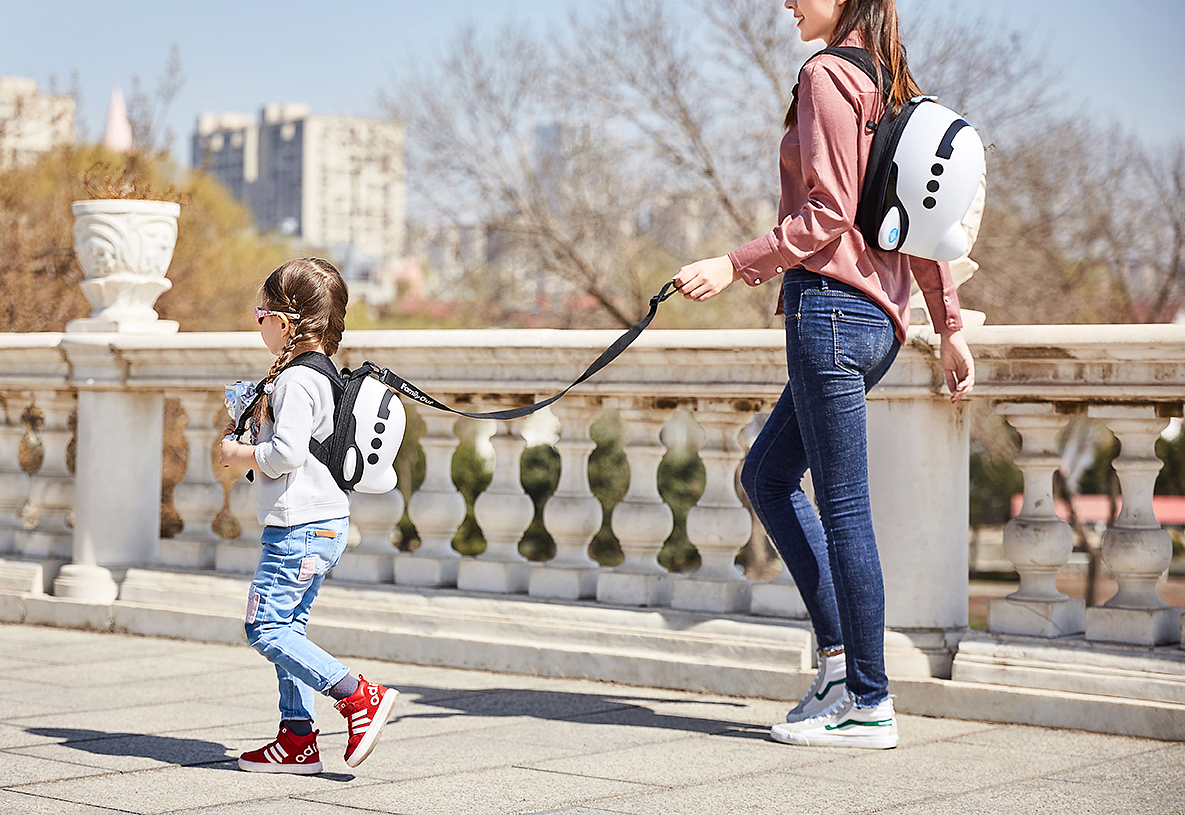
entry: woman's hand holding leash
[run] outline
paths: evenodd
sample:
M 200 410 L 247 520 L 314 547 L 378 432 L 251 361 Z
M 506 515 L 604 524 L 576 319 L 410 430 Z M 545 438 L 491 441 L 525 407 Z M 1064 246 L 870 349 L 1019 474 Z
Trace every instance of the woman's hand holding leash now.
M 698 261 L 680 269 L 673 279 L 674 284 L 686 299 L 703 302 L 718 294 L 741 277 L 734 268 L 731 259 L 726 255 Z

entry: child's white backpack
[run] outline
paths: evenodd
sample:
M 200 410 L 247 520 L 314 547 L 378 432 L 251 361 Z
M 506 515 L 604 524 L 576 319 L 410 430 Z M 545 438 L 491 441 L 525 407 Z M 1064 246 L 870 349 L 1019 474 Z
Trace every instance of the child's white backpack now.
M 327 355 L 309 351 L 289 363 L 309 367 L 324 374 L 333 384 L 335 395 L 334 433 L 323 442 L 310 439 L 310 450 L 328 469 L 343 491 L 379 494 L 388 492 L 396 486 L 397 478 L 393 465 L 404 436 L 405 412 L 399 397 L 378 379 L 382 369 L 368 361 L 352 371 L 344 369 L 339 373 Z

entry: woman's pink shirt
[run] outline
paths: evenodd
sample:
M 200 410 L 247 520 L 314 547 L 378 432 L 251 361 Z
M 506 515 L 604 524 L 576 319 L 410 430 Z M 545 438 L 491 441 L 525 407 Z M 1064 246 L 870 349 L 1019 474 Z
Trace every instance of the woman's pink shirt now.
M 780 149 L 781 194 L 777 226 L 772 231 L 728 253 L 734 267 L 750 286 L 760 285 L 788 269 L 800 267 L 854 286 L 878 303 L 894 321 L 897 338 L 903 342 L 909 322 L 910 274 L 916 278 L 937 332 L 948 333 L 963 328 L 959 302 L 948 264 L 870 248 L 854 222 L 873 134 L 867 123 L 878 121 L 884 108 L 880 93 L 863 70 L 834 55 L 824 55 L 809 62 L 800 75 L 797 123 L 783 137 Z M 843 45 L 861 45 L 855 33 L 844 40 Z

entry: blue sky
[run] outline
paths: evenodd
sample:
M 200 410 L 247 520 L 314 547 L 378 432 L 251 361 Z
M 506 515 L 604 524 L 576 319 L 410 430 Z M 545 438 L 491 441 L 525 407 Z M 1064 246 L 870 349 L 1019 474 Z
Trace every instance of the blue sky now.
M 126 94 L 135 74 L 150 88 L 165 65 L 171 42 L 179 45 L 186 81 L 167 118 L 176 135 L 175 150 L 187 162 L 189 137 L 198 113 L 208 111 L 256 112 L 266 102 L 306 102 L 318 113 L 376 115 L 378 92 L 410 58 L 429 59 L 468 21 L 488 30 L 513 20 L 542 26 L 562 22 L 568 4 L 562 0 L 368 0 L 330 5 L 322 0 L 209 0 L 197 5 L 138 2 L 48 1 L 9 3 L 0 37 L 0 75 L 33 76 L 44 88 L 55 75 L 59 88 L 68 88 L 76 71 L 81 94 L 80 119 L 90 139 L 99 137 L 112 86 L 122 85 Z M 1150 141 L 1185 140 L 1185 0 L 929 0 L 979 14 L 999 15 L 1039 43 L 1049 43 L 1050 59 L 1064 68 L 1068 92 L 1099 117 L 1120 120 Z M 903 16 L 923 0 L 898 0 Z

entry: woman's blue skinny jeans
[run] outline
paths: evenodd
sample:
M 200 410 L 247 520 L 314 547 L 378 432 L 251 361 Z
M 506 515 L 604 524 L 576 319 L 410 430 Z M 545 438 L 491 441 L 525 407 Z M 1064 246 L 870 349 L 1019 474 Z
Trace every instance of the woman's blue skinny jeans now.
M 868 479 L 865 395 L 889 369 L 899 349 L 892 321 L 878 305 L 851 286 L 800 269 L 787 271 L 783 284 L 789 382 L 746 458 L 741 477 L 743 489 L 803 596 L 820 648 L 845 647 L 848 689 L 861 707 L 874 706 L 889 696 L 884 663 L 884 586 L 871 515 Z M 801 480 L 809 468 L 818 512 L 802 489 Z

